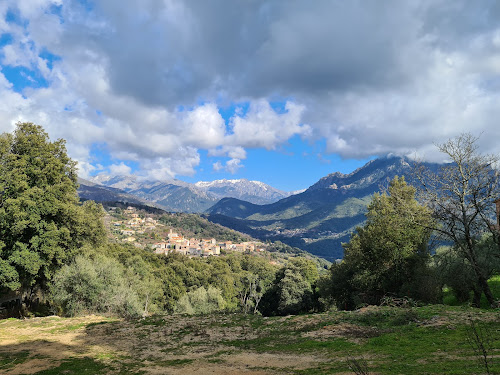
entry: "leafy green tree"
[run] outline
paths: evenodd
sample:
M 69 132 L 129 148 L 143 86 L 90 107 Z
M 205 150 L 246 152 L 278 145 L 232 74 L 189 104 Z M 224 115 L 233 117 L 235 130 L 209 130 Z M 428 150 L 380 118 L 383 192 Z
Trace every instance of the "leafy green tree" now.
M 29 123 L 18 123 L 14 134 L 0 134 L 0 289 L 16 290 L 21 289 L 28 290 L 34 287 L 45 287 L 56 271 L 66 261 L 76 254 L 77 250 L 86 243 L 97 245 L 104 241 L 105 235 L 101 218 L 103 213 L 101 207 L 90 202 L 81 207 L 76 193 L 77 185 L 76 163 L 67 156 L 64 139 L 50 142 L 48 136 L 40 126 Z
M 259 309 L 263 315 L 277 315 L 298 314 L 316 310 L 318 306 L 318 296 L 315 292 L 317 282 L 319 278 L 319 273 L 316 265 L 312 260 L 299 257 L 289 259 L 287 264 L 276 273 L 275 279 L 271 287 L 267 290 L 262 299 L 261 307 Z
M 277 311 L 280 315 L 295 314 L 308 311 L 313 302 L 313 292 L 311 284 L 303 277 L 301 273 L 289 268 L 290 269 L 285 269 L 283 277 L 278 283 L 277 288 L 277 296 L 278 306 Z
M 461 250 L 454 246 L 442 247 L 438 249 L 435 256 L 433 257 L 441 280 L 443 284 L 449 287 L 459 303 L 464 303 L 469 302 L 476 307 L 480 307 L 480 303 L 482 292 L 482 287 L 478 284 L 477 276 L 471 263 L 468 259 L 463 257 Z M 487 279 L 500 272 L 500 259 L 497 255 L 498 251 L 497 245 L 494 241 L 491 235 L 486 234 L 477 242 L 477 263 L 481 268 Z
M 331 268 L 333 284 L 339 282 L 337 273 L 346 279 L 339 283 L 343 286 L 340 290 L 336 285 L 332 288 L 340 308 L 353 304 L 356 295 L 359 302 L 378 303 L 383 296 L 387 294 L 399 295 L 405 289 L 409 292 L 407 286 L 412 284 L 417 263 L 426 263 L 429 257 L 427 246 L 430 237 L 432 224 L 431 212 L 415 200 L 415 188 L 406 184 L 405 179 L 396 177 L 390 183 L 387 194 L 375 194 L 368 208 L 367 221 L 363 227 L 358 227 L 348 244 L 344 244 L 345 255 L 342 264 Z

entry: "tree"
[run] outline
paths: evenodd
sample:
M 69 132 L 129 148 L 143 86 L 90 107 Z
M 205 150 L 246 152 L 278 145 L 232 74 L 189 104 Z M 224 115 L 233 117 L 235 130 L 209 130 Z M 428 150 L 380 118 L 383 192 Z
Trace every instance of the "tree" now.
M 105 233 L 101 218 L 103 214 L 101 207 L 90 201 L 81 207 L 76 193 L 77 185 L 76 163 L 67 156 L 64 139 L 50 142 L 48 136 L 40 126 L 29 123 L 18 123 L 14 134 L 0 134 L 0 289 L 25 290 L 46 286 L 56 270 L 66 261 L 75 255 L 78 249 L 85 244 L 96 245 L 105 240 Z
M 437 173 L 419 165 L 417 171 L 421 184 L 421 194 L 426 203 L 432 210 L 437 224 L 433 228 L 443 241 L 453 242 L 454 248 L 462 258 L 467 260 L 473 271 L 479 287 L 491 305 L 495 302 L 487 281 L 487 272 L 481 265 L 479 243 L 484 233 L 491 232 L 492 240 L 499 246 L 499 231 L 495 221 L 494 201 L 500 197 L 500 177 L 497 169 L 499 160 L 499 155 L 483 155 L 478 152 L 477 138 L 469 134 L 463 134 L 437 146 L 439 151 L 443 153 L 450 159 L 451 163 L 444 165 Z
M 262 297 L 262 301 L 259 309 L 263 315 L 278 315 L 297 314 L 316 310 L 318 306 L 318 296 L 315 294 L 316 284 L 319 278 L 318 270 L 316 265 L 312 260 L 299 257 L 290 259 L 286 265 L 277 272 L 274 282 L 266 291 Z
M 342 264 L 331 267 L 332 277 L 332 282 L 339 283 L 338 275 L 342 275 L 339 285 L 335 285 L 331 288 L 339 308 L 350 307 L 355 303 L 355 295 L 359 302 L 378 303 L 383 296 L 387 294 L 400 295 L 403 291 L 408 292 L 414 282 L 414 271 L 418 263 L 425 263 L 429 256 L 427 248 L 432 220 L 430 211 L 416 201 L 415 196 L 416 189 L 406 183 L 403 177 L 396 177 L 390 183 L 388 190 L 389 194 L 375 194 L 368 208 L 367 221 L 363 227 L 358 227 L 348 243 L 344 245 L 345 255 Z
M 478 307 L 480 306 L 482 291 L 470 262 L 460 254 L 462 253 L 453 246 L 441 246 L 436 252 L 433 258 L 437 268 L 443 284 L 450 288 L 459 303 L 470 302 L 470 297 L 472 292 L 472 305 Z M 490 234 L 486 234 L 476 243 L 478 256 L 477 260 L 487 279 L 500 271 L 500 257 L 496 256 L 499 251 Z

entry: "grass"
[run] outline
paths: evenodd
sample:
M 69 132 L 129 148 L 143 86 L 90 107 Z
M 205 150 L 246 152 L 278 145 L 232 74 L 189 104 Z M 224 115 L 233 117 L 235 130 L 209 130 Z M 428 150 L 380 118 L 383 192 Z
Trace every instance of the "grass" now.
M 370 373 L 397 374 L 479 374 L 485 372 L 477 354 L 467 341 L 468 322 L 472 316 L 490 337 L 491 372 L 500 373 L 500 322 L 498 311 L 473 309 L 461 306 L 430 305 L 410 308 L 369 307 L 353 312 L 333 312 L 321 314 L 267 318 L 251 315 L 233 314 L 189 317 L 171 316 L 159 316 L 133 321 L 114 320 L 93 318 L 87 322 L 83 318 L 10 320 L 0 321 L 0 371 L 6 372 L 30 365 L 30 361 L 45 361 L 47 370 L 39 371 L 38 375 L 63 374 L 137 374 L 164 370 L 174 373 L 192 372 L 207 373 L 234 371 L 258 371 L 297 374 L 329 374 L 352 372 L 348 364 L 354 359 L 366 364 Z M 31 340 L 3 345 L 1 340 L 21 331 L 32 331 Z M 65 358 L 61 358 L 61 353 L 69 353 Z
M 40 371 L 35 373 L 37 375 L 92 375 L 104 373 L 108 368 L 108 367 L 92 358 L 69 358 L 61 363 L 59 366 L 49 369 Z
M 0 353 L 0 370 L 6 370 L 14 367 L 20 364 L 25 362 L 29 356 L 29 352 L 25 351 L 20 351 L 22 352 L 12 353 Z
M 457 306 L 466 305 L 469 303 L 463 303 L 459 302 L 453 294 L 452 290 L 447 287 L 443 287 L 443 304 L 450 306 Z M 492 277 L 488 280 L 488 284 L 495 299 L 500 301 L 500 274 Z M 490 307 L 484 293 L 481 295 L 480 306 L 483 309 L 490 309 Z M 473 294 L 471 291 L 469 301 L 472 301 Z

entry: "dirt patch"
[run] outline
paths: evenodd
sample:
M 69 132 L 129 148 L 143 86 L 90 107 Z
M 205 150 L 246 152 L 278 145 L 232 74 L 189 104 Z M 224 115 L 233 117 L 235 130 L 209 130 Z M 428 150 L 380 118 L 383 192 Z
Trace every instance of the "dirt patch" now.
M 232 355 L 222 356 L 225 361 L 239 367 L 258 367 L 274 369 L 292 368 L 298 370 L 310 368 L 312 366 L 322 362 L 325 359 L 308 355 L 291 355 L 262 353 L 250 353 L 241 353 Z
M 324 341 L 334 338 L 344 338 L 356 343 L 358 343 L 362 340 L 378 336 L 382 333 L 378 328 L 359 326 L 348 323 L 338 323 L 340 324 L 329 325 L 325 326 L 318 330 L 306 332 L 302 334 L 303 337 L 310 338 L 317 340 Z

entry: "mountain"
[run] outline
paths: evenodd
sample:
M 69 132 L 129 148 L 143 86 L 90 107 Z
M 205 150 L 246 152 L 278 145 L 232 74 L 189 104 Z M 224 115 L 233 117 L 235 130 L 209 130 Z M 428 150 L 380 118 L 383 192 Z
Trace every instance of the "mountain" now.
M 258 205 L 232 198 L 223 199 L 207 210 L 207 218 L 212 221 L 243 232 L 263 240 L 281 241 L 330 260 L 342 258 L 343 254 L 341 243 L 348 241 L 353 230 L 365 220 L 366 208 L 373 194 L 387 188 L 388 184 L 396 175 L 405 176 L 407 182 L 414 184 L 418 182 L 413 179 L 411 162 L 403 157 L 390 156 L 373 160 L 349 174 L 336 172 L 324 177 L 305 191 L 268 205 Z M 431 168 L 437 165 L 426 164 Z
M 144 200 L 136 196 L 129 194 L 124 191 L 120 189 L 109 187 L 103 186 L 90 181 L 84 179 L 78 178 L 79 187 L 78 190 L 78 194 L 81 199 L 88 200 L 93 200 L 99 202 L 121 202 L 134 204 L 147 205 L 152 205 Z
M 217 202 L 219 199 L 197 188 L 193 185 L 179 180 L 161 181 L 142 180 L 134 176 L 112 176 L 100 175 L 92 178 L 92 182 L 104 185 L 105 186 L 120 189 L 131 195 L 148 202 L 153 203 L 159 207 L 172 212 L 202 212 Z
M 219 198 L 230 197 L 261 205 L 273 203 L 291 195 L 290 193 L 284 192 L 259 181 L 252 181 L 245 179 L 235 179 L 229 180 L 224 179 L 210 182 L 202 181 L 193 184 L 198 188 Z
M 203 212 L 225 197 L 232 197 L 259 204 L 267 204 L 275 202 L 292 194 L 281 191 L 262 182 L 243 179 L 239 180 L 218 180 L 211 182 L 202 181 L 192 184 L 175 179 L 168 181 L 159 181 L 143 180 L 133 176 L 114 176 L 100 175 L 92 178 L 92 182 L 108 188 L 114 188 L 131 195 L 169 211 L 178 212 L 198 213 Z

